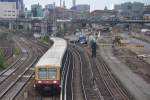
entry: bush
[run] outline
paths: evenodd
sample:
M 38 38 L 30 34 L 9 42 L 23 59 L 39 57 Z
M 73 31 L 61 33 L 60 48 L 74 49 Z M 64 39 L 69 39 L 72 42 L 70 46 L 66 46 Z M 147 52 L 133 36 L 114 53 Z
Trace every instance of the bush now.
M 15 55 L 19 55 L 20 53 L 20 49 L 19 48 L 15 48 Z
M 4 58 L 0 53 L 0 68 L 4 68 Z
M 49 38 L 50 37 L 46 36 L 41 39 L 43 43 L 48 43 L 49 42 Z
M 49 41 L 49 37 L 47 36 L 45 36 L 44 39 L 45 42 L 48 42 Z

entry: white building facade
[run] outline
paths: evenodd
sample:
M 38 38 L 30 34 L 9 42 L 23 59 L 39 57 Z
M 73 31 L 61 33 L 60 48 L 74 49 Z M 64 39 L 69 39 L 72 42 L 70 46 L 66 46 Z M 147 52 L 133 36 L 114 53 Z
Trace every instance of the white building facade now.
M 16 7 L 16 3 L 14 2 L 0 2 L 0 18 L 5 19 L 14 19 L 18 17 L 18 11 Z

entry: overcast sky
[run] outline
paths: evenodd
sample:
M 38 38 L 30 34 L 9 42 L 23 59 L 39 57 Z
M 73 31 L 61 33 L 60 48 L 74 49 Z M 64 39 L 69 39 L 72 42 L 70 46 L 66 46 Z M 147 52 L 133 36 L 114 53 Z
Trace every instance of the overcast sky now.
M 112 9 L 114 4 L 118 4 L 126 2 L 130 2 L 128 1 L 132 2 L 136 1 L 137 2 L 142 2 L 146 4 L 150 4 L 150 0 L 76 0 L 76 4 L 89 4 L 91 7 L 91 11 L 97 9 L 102 9 L 100 10 L 104 9 L 105 5 L 106 7 L 107 5 L 108 9 Z M 24 0 L 25 8 L 26 6 L 29 10 L 32 4 L 36 4 L 38 3 L 42 5 L 43 7 L 47 4 L 52 4 L 54 1 L 58 7 L 60 4 L 60 0 Z M 65 0 L 67 8 L 70 8 L 72 5 L 72 0 Z

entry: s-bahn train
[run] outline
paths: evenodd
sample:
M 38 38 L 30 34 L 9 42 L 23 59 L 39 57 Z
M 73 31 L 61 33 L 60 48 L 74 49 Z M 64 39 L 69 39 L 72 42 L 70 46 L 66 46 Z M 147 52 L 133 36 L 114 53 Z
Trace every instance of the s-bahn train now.
M 58 94 L 60 94 L 61 88 L 61 74 L 63 59 L 66 52 L 67 46 L 67 41 L 61 38 L 54 37 L 50 39 L 53 41 L 53 44 L 51 48 L 40 58 L 38 62 L 35 66 L 35 75 L 34 86 L 38 91 L 43 93 L 47 93 L 51 95 Z

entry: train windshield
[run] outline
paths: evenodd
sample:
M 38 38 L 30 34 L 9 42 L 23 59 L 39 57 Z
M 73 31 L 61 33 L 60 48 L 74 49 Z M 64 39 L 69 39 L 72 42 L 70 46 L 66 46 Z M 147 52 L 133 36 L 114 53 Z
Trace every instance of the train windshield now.
M 46 79 L 47 77 L 47 69 L 45 68 L 39 68 L 39 79 Z
M 57 76 L 57 72 L 56 68 L 48 68 L 48 78 L 51 79 L 56 79 Z

